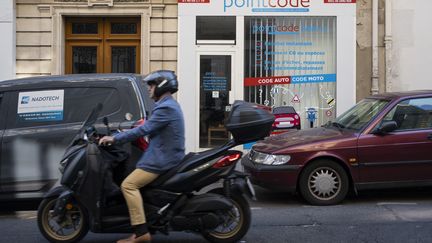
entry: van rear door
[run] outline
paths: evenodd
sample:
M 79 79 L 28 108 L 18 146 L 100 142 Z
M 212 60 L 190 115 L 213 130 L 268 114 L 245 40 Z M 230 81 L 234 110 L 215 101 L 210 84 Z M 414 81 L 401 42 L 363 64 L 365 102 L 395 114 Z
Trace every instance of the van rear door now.
M 14 197 L 39 197 L 54 184 L 61 174 L 58 169 L 60 160 L 66 148 L 73 138 L 90 112 L 99 102 L 105 106 L 96 125 L 103 133 L 106 129 L 102 122 L 102 117 L 108 117 L 113 129 L 124 119 L 125 111 L 130 112 L 138 118 L 139 105 L 135 101 L 133 104 L 122 101 L 131 99 L 121 97 L 129 97 L 133 94 L 120 93 L 117 89 L 110 87 L 89 87 L 84 82 L 83 87 L 64 87 L 40 89 L 30 89 L 8 93 L 8 114 L 3 137 L 0 170 L 0 181 L 2 185 L 4 194 L 14 195 Z M 135 109 L 131 109 L 132 105 Z

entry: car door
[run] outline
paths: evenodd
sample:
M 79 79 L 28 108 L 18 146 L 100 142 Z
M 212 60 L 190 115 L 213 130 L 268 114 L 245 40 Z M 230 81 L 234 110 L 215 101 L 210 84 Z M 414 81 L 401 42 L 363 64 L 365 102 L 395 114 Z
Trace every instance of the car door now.
M 384 121 L 395 121 L 398 126 L 396 130 L 384 135 L 366 134 L 359 137 L 358 148 L 360 171 L 360 176 L 362 183 L 378 183 L 384 186 L 391 186 L 396 182 L 411 182 L 432 180 L 432 153 L 430 152 L 432 148 L 432 97 L 416 98 L 402 100 L 393 107 L 383 118 L 380 124 Z

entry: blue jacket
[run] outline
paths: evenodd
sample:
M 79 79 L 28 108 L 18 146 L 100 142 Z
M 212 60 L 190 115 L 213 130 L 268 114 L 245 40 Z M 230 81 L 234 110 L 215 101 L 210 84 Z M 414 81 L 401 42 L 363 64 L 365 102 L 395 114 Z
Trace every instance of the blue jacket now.
M 142 136 L 149 136 L 149 146 L 137 163 L 136 167 L 152 173 L 160 174 L 178 165 L 185 155 L 185 133 L 183 113 L 177 101 L 170 95 L 163 98 L 156 103 L 151 116 L 143 125 L 127 131 L 114 135 L 114 142 L 117 144 L 121 144 L 133 141 Z

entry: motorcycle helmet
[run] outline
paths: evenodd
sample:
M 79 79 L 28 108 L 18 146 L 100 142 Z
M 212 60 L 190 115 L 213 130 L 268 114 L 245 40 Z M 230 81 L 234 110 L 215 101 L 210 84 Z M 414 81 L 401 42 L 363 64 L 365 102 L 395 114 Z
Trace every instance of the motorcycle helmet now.
M 154 93 L 155 96 L 158 97 L 162 96 L 164 93 L 169 92 L 173 94 L 178 91 L 178 84 L 177 77 L 173 71 L 167 70 L 158 70 L 160 71 L 155 71 L 151 73 L 144 77 L 143 81 L 147 83 L 148 85 L 155 84 L 156 86 Z

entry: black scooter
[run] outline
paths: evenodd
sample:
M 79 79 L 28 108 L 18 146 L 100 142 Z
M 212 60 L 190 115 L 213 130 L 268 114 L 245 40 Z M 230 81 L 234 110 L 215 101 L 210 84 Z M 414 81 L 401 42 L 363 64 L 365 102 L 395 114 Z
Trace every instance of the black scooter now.
M 242 156 L 242 152 L 230 149 L 240 144 L 261 139 L 269 134 L 274 118 L 272 114 L 250 103 L 235 101 L 226 124 L 226 129 L 232 133 L 234 138 L 223 146 L 198 153 L 189 153 L 178 166 L 160 176 L 153 182 L 142 190 L 147 221 L 151 234 L 158 232 L 167 234 L 171 231 L 183 231 L 194 232 L 202 235 L 211 242 L 235 242 L 241 239 L 248 231 L 251 221 L 251 212 L 246 196 L 255 198 L 255 192 L 246 174 L 234 170 L 236 164 Z M 126 203 L 122 195 L 115 189 L 125 176 L 117 176 L 112 166 L 127 157 L 120 148 L 98 146 L 98 138 L 102 136 L 96 131 L 94 124 L 102 107 L 100 105 L 94 109 L 66 151 L 60 163 L 61 176 L 60 185 L 48 192 L 38 209 L 38 226 L 44 237 L 51 242 L 76 242 L 82 239 L 90 229 L 93 233 L 125 233 L 132 232 Z

